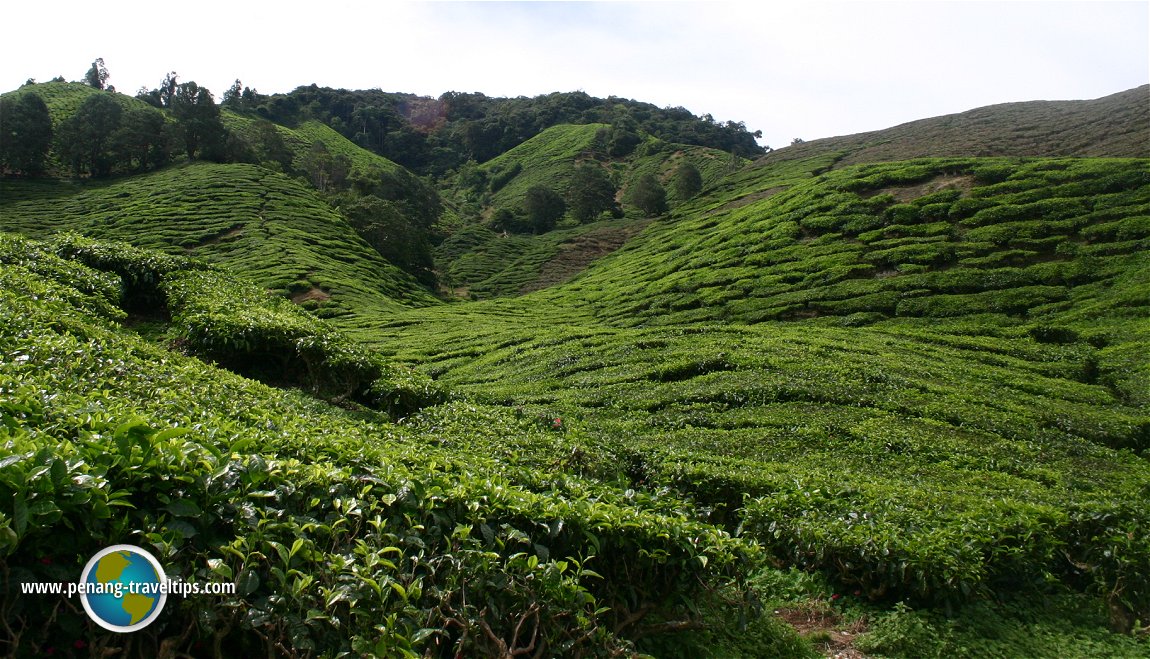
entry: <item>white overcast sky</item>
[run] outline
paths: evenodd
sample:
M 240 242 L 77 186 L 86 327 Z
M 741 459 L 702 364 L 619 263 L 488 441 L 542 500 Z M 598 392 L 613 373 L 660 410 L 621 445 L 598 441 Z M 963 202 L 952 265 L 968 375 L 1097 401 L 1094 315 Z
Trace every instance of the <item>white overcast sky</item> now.
M 285 92 L 303 84 L 439 95 L 446 91 L 479 91 L 491 96 L 532 96 L 547 92 L 582 90 L 596 97 L 621 96 L 736 121 L 765 134 L 762 142 L 779 148 L 795 137 L 809 139 L 854 133 L 1002 102 L 1096 98 L 1150 82 L 1150 2 L 937 1 L 673 2 L 437 2 L 403 3 L 340 0 L 288 2 L 198 0 L 194 2 L 52 2 L 43 0 L 0 5 L 0 40 L 7 54 L 0 69 L 0 90 L 15 89 L 28 78 L 79 80 L 94 58 L 103 56 L 117 90 L 133 94 L 140 86 L 156 87 L 168 70 L 211 89 L 218 98 L 236 77 L 263 93 Z

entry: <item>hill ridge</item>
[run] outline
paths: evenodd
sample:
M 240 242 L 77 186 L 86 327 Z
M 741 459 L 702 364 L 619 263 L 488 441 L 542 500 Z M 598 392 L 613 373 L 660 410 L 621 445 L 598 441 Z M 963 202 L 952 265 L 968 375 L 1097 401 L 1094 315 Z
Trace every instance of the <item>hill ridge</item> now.
M 1088 157 L 1150 157 L 1150 83 L 1091 100 L 1037 101 L 1011 102 L 978 107 L 963 112 L 916 120 L 883 129 L 814 140 L 771 152 L 756 161 L 759 166 L 830 152 L 836 154 L 836 164 L 841 165 L 931 157 L 1042 157 L 1065 156 Z M 985 138 L 971 141 L 972 132 Z M 1034 119 L 1037 112 L 1043 120 Z

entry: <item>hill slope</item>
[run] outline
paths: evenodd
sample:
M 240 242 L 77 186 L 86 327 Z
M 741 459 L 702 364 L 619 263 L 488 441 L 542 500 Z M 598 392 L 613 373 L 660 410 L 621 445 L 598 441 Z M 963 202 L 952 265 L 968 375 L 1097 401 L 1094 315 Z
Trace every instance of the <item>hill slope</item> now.
M 134 177 L 80 184 L 46 181 L 0 183 L 0 230 L 19 232 L 32 237 L 46 237 L 61 231 L 72 231 L 93 237 L 129 241 L 137 245 L 199 256 L 226 265 L 270 289 L 280 291 L 331 315 L 393 311 L 403 304 L 428 304 L 435 300 L 407 275 L 391 265 L 359 238 L 345 220 L 300 181 L 252 165 L 194 163 Z
M 1086 548 L 1108 536 L 1088 521 L 1111 510 L 1135 539 L 1149 536 L 1146 450 L 1150 449 L 1150 224 L 1150 161 L 1130 159 L 940 159 L 858 166 L 813 175 L 800 168 L 743 172 L 645 231 L 570 283 L 512 300 L 405 312 L 367 333 L 383 349 L 480 403 L 529 415 L 563 418 L 602 454 L 581 456 L 580 469 L 629 479 L 637 487 L 673 487 L 693 497 L 709 516 L 763 543 L 781 563 L 815 568 L 870 599 L 910 598 L 922 606 L 964 599 L 959 593 L 1013 593 L 1035 568 L 1082 588 L 1082 568 L 1098 577 L 1111 557 Z M 1150 604 L 1150 585 L 1139 576 L 1119 594 L 1100 583 L 1087 587 L 1124 613 L 1110 622 L 1121 629 Z M 1150 557 L 1150 544 L 1120 550 L 1125 566 Z M 515 440 L 492 438 L 496 450 L 514 451 Z M 1080 550 L 1093 558 L 1066 560 Z
M 1035 101 L 987 106 L 956 114 L 910 122 L 892 128 L 846 136 L 815 140 L 772 152 L 759 160 L 764 164 L 810 156 L 819 153 L 834 153 L 842 165 L 933 157 L 996 156 L 1027 157 L 1073 156 L 1078 157 L 1150 157 L 1150 84 L 1097 99 L 1084 101 Z
M 755 549 L 718 529 L 688 518 L 685 502 L 614 489 L 573 474 L 552 476 L 488 454 L 440 447 L 469 441 L 462 430 L 403 427 L 361 408 L 352 413 L 296 393 L 275 390 L 147 342 L 123 325 L 122 289 L 142 285 L 165 291 L 176 323 L 198 326 L 188 337 L 211 351 L 228 344 L 259 353 L 283 342 L 283 329 L 311 328 L 288 340 L 302 351 L 330 351 L 327 366 L 340 369 L 371 358 L 299 310 L 204 266 L 120 245 L 75 241 L 46 245 L 0 235 L 0 443 L 0 494 L 9 505 L 0 512 L 0 565 L 11 579 L 0 593 L 4 622 L 0 648 L 15 658 L 51 655 L 60 647 L 122 648 L 125 638 L 93 626 L 78 607 L 61 607 L 53 597 L 28 597 L 8 583 L 70 578 L 97 549 L 126 541 L 146 546 L 186 581 L 240 584 L 233 596 L 189 598 L 132 638 L 147 656 L 155 646 L 235 656 L 257 652 L 365 656 L 484 655 L 522 646 L 562 652 L 621 652 L 632 646 L 642 614 L 680 615 L 684 604 L 709 599 L 707 588 L 721 588 Z M 541 443 L 558 435 L 525 423 L 488 417 L 506 432 Z M 760 627 L 759 641 L 796 646 L 779 628 Z M 483 414 L 461 405 L 454 412 L 477 422 Z M 519 632 L 525 623 L 534 627 L 529 643 Z
M 719 184 L 726 176 L 750 163 L 743 159 L 710 148 L 667 143 L 650 136 L 636 136 L 628 154 L 609 156 L 610 125 L 602 124 L 553 126 L 469 172 L 457 175 L 443 194 L 454 203 L 460 223 L 436 250 L 438 267 L 448 287 L 480 298 L 515 295 L 561 283 L 579 274 L 589 263 L 617 249 L 647 224 L 640 210 L 624 205 L 626 220 L 603 220 L 581 225 L 568 216 L 553 230 L 540 235 L 512 234 L 490 226 L 491 218 L 503 212 L 524 216 L 524 201 L 530 188 L 544 188 L 562 196 L 567 193 L 577 166 L 584 162 L 598 163 L 611 178 L 618 202 L 624 202 L 633 186 L 644 175 L 654 176 L 664 187 L 673 190 L 673 175 L 678 167 L 689 163 L 697 170 L 703 189 Z M 683 203 L 670 191 L 667 204 L 673 209 Z

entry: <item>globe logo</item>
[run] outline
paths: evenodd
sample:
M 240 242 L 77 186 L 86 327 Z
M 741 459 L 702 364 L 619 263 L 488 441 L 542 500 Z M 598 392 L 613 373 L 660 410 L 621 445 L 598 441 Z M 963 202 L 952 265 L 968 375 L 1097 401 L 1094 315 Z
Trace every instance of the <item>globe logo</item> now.
M 136 546 L 123 544 L 104 548 L 88 561 L 81 576 L 79 594 L 84 608 L 92 620 L 104 628 L 114 632 L 132 632 L 144 628 L 155 620 L 162 611 L 167 597 L 166 576 L 158 560 L 148 552 Z

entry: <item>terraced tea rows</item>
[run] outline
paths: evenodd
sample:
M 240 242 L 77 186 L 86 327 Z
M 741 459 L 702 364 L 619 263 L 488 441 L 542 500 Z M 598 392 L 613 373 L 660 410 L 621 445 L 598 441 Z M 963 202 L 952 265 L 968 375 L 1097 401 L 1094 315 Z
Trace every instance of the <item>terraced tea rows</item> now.
M 435 300 L 410 277 L 388 263 L 355 234 L 342 217 L 300 182 L 253 165 L 196 163 L 106 183 L 28 182 L 0 182 L 0 228 L 42 238 L 67 230 L 94 237 L 128 241 L 141 246 L 194 255 L 223 264 L 265 286 L 309 303 L 326 316 L 383 313 L 399 308 L 400 303 L 427 304 Z
M 0 437 L 6 453 L 0 463 L 0 492 L 14 507 L 0 513 L 0 539 L 6 572 L 18 580 L 48 581 L 69 572 L 100 547 L 125 541 L 147 544 L 186 580 L 240 583 L 235 597 L 191 599 L 130 640 L 85 632 L 84 613 L 5 590 L 2 610 L 20 612 L 6 621 L 5 651 L 30 657 L 79 639 L 99 651 L 123 643 L 138 654 L 166 643 L 192 646 L 186 630 L 208 621 L 194 636 L 196 646 L 228 654 L 278 651 L 395 655 L 481 653 L 530 645 L 565 652 L 625 650 L 641 612 L 674 623 L 707 598 L 706 587 L 726 588 L 741 562 L 755 557 L 755 548 L 691 517 L 683 502 L 609 487 L 570 475 L 541 473 L 492 456 L 436 447 L 427 437 L 363 410 L 352 414 L 299 394 L 278 391 L 158 347 L 119 327 L 122 277 L 58 258 L 49 247 L 5 237 L 0 241 L 0 346 L 7 357 L 0 365 Z M 209 349 L 240 336 L 226 326 L 196 324 L 197 307 L 213 307 L 221 290 L 235 286 L 217 272 L 214 286 L 185 286 L 196 269 L 158 270 L 152 285 L 168 286 L 175 322 L 200 328 L 188 336 Z M 266 318 L 242 334 L 256 352 L 284 327 L 308 327 L 329 342 L 321 323 L 248 292 L 243 314 Z M 115 245 L 67 242 L 52 249 L 88 262 L 138 272 L 177 262 Z M 783 649 L 796 642 L 774 627 L 764 630 Z M 521 425 L 521 435 L 543 437 L 544 431 Z M 520 634 L 524 624 L 532 627 L 530 642 Z

